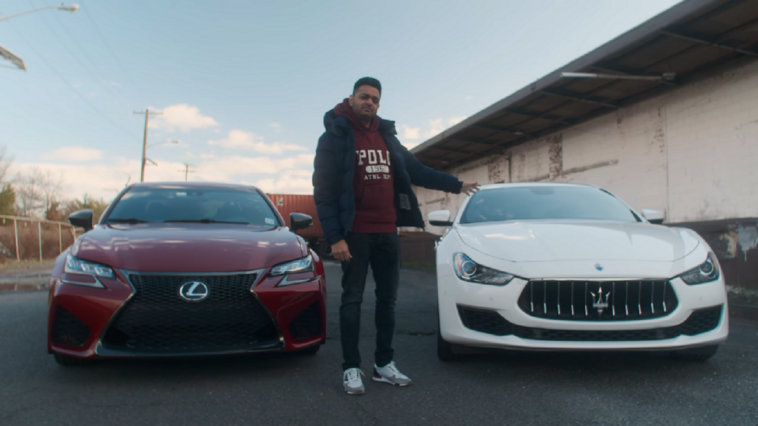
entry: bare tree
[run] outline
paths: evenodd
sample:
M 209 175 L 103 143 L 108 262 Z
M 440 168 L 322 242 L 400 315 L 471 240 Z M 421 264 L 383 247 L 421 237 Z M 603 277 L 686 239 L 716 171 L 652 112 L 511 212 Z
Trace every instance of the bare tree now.
M 4 183 L 6 172 L 7 174 L 8 168 L 12 165 L 13 157 L 7 154 L 7 147 L 3 144 L 0 148 L 0 183 Z
M 51 208 L 54 208 L 59 201 L 63 178 L 61 174 L 55 174 L 49 170 L 44 172 L 36 168 L 32 168 L 25 173 L 21 172 L 16 175 L 15 182 L 15 186 L 17 205 L 20 214 L 27 217 L 40 216 L 44 217 Z
M 69 215 L 79 210 L 88 209 L 93 210 L 93 221 L 96 223 L 107 208 L 109 204 L 103 198 L 97 199 L 85 193 L 81 200 L 77 199 L 68 200 L 59 208 L 60 213 L 59 214 L 61 219 L 63 220 L 67 219 Z

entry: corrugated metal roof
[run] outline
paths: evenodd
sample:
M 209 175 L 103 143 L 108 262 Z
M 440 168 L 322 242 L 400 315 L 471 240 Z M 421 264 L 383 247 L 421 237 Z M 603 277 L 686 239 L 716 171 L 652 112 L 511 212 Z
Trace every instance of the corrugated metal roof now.
M 412 151 L 420 161 L 432 167 L 446 169 L 500 152 L 505 148 L 538 138 L 608 113 L 648 97 L 663 93 L 721 66 L 758 58 L 758 0 L 686 0 L 589 53 L 483 110 L 453 127 L 415 147 Z M 660 77 L 665 73 L 674 73 L 673 79 L 645 80 L 565 78 L 560 75 L 565 72 L 602 73 L 617 76 L 637 76 Z

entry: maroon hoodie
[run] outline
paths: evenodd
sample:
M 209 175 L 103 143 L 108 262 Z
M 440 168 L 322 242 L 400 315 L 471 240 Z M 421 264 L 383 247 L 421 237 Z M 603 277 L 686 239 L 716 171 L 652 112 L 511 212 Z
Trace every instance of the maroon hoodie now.
M 355 114 L 349 104 L 347 98 L 334 108 L 335 115 L 347 118 L 354 133 L 355 143 L 355 170 L 353 183 L 355 200 L 355 217 L 351 232 L 358 233 L 397 233 L 396 214 L 394 203 L 394 173 L 386 143 L 378 131 L 379 125 L 378 117 L 374 118 L 369 127 L 365 126 Z

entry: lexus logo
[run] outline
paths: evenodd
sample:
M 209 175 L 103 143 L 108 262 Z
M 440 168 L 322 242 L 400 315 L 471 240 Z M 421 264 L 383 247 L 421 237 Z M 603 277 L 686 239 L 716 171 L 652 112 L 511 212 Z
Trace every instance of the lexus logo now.
M 179 296 L 187 301 L 194 302 L 198 302 L 203 300 L 209 296 L 209 290 L 206 284 L 201 282 L 188 282 L 181 285 L 179 289 Z

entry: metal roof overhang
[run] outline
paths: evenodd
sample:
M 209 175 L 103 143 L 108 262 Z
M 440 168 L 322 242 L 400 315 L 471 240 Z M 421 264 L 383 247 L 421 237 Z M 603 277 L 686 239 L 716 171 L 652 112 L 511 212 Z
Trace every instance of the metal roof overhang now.
M 529 85 L 410 150 L 423 164 L 440 169 L 447 169 L 502 152 L 506 148 L 545 136 L 560 130 L 608 113 L 646 98 L 663 93 L 717 69 L 758 58 L 758 0 L 687 0 L 658 15 L 591 52 Z M 673 79 L 564 78 L 560 75 L 566 72 L 594 73 L 624 77 L 639 76 L 658 77 L 675 72 Z

